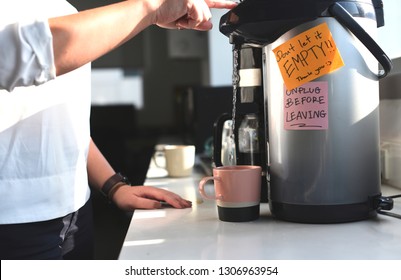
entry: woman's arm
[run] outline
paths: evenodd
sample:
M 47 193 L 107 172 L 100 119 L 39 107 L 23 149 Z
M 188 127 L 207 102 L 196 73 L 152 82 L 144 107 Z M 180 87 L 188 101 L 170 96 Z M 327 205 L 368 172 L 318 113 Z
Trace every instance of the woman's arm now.
M 96 59 L 114 49 L 133 37 L 147 27 L 154 24 L 167 28 L 188 28 L 200 30 L 208 30 L 213 27 L 209 21 L 211 17 L 209 7 L 218 8 L 233 8 L 236 4 L 230 1 L 220 0 L 213 1 L 209 0 L 129 0 L 80 12 L 75 14 L 49 19 L 50 28 L 53 35 L 53 45 L 57 76 L 66 73 Z
M 176 194 L 163 189 L 161 189 L 149 186 L 137 186 L 133 187 L 126 185 L 118 186 L 118 189 L 111 194 L 111 198 L 116 205 L 120 208 L 127 211 L 131 211 L 135 209 L 152 209 L 161 207 L 161 201 L 164 201 L 176 208 L 184 208 L 191 207 L 192 203 Z M 91 186 L 100 191 L 100 190 L 104 184 L 115 172 L 91 139 L 90 142 L 87 165 L 89 182 Z

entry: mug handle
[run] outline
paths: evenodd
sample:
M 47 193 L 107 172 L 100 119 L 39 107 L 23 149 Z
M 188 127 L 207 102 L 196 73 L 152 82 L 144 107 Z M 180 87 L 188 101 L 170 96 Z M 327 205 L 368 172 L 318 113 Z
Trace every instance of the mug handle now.
M 212 180 L 221 181 L 221 178 L 216 176 L 217 177 L 211 176 L 206 177 L 202 178 L 200 182 L 199 183 L 199 191 L 202 197 L 206 199 L 212 200 L 221 199 L 222 197 L 220 194 L 216 196 L 211 196 L 206 193 L 204 187 L 207 182 Z
M 158 168 L 162 168 L 164 169 L 167 167 L 164 165 L 162 165 L 158 162 L 157 158 L 160 157 L 165 157 L 165 151 L 163 150 L 156 150 L 153 155 L 153 160 L 155 164 Z

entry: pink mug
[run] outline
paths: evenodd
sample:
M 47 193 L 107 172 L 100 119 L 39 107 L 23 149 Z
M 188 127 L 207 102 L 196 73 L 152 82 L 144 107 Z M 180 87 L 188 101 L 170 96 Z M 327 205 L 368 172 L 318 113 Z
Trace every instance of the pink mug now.
M 199 191 L 202 197 L 206 199 L 216 200 L 218 211 L 219 219 L 223 221 L 236 222 L 241 222 L 254 220 L 259 217 L 260 207 L 261 177 L 262 171 L 260 166 L 244 165 L 240 165 L 236 166 L 223 166 L 213 168 L 213 176 L 205 177 L 199 182 Z M 205 191 L 205 186 L 207 182 L 212 180 L 214 181 L 214 185 L 215 195 L 212 196 Z

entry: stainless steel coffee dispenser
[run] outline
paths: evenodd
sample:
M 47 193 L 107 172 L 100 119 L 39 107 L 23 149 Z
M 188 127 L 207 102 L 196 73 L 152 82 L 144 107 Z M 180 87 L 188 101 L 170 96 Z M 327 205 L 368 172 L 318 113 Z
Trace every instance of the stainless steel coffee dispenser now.
M 324 0 L 245 0 L 221 18 L 220 31 L 230 38 L 234 53 L 245 46 L 261 49 L 263 63 L 264 119 L 264 134 L 268 160 L 265 167 L 268 171 L 269 199 L 271 212 L 278 218 L 294 222 L 323 223 L 345 222 L 365 219 L 375 214 L 380 200 L 379 103 L 378 79 L 385 76 L 391 69 L 391 61 L 374 40 L 376 29 L 384 24 L 382 2 L 363 0 L 334 1 Z

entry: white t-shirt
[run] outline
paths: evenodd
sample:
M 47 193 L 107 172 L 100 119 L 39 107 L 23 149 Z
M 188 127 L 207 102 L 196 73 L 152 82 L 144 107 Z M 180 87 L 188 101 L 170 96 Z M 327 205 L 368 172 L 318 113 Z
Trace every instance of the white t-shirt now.
M 90 64 L 67 74 L 56 77 L 54 64 L 51 33 L 48 24 L 47 18 L 77 12 L 66 0 L 0 0 L 0 224 L 24 223 L 48 220 L 61 217 L 79 209 L 88 200 L 90 192 L 88 185 L 86 164 L 90 137 L 89 121 L 90 107 Z

